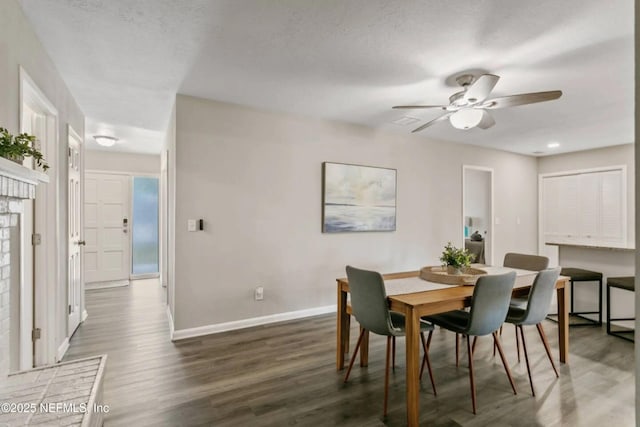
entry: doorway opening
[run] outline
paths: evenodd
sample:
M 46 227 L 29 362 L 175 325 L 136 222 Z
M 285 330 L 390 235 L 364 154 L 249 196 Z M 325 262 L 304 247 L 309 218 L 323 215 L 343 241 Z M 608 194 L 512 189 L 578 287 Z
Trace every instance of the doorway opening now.
M 493 224 L 493 169 L 479 166 L 463 165 L 463 210 L 462 214 L 463 220 L 462 228 L 465 247 L 476 256 L 474 262 L 489 265 L 493 264 L 493 249 L 494 245 Z

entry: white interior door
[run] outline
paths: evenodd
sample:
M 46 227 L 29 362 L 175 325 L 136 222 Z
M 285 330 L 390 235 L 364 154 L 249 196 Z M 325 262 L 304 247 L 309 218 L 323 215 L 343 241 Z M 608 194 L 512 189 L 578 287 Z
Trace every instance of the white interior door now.
M 68 336 L 71 337 L 79 325 L 81 317 L 82 283 L 82 247 L 85 243 L 82 239 L 82 203 L 83 199 L 81 190 L 82 174 L 81 162 L 82 158 L 82 145 L 80 137 L 69 126 L 68 171 L 68 249 L 69 254 L 68 265 Z
M 31 342 L 29 355 L 21 350 L 21 365 L 26 368 L 54 363 L 58 357 L 57 325 L 63 324 L 67 314 L 59 296 L 65 294 L 65 283 L 61 280 L 59 265 L 66 260 L 61 258 L 60 243 L 64 236 L 60 237 L 58 233 L 60 221 L 58 205 L 60 198 L 58 178 L 58 111 L 39 88 L 24 69 L 20 66 L 20 103 L 21 131 L 37 136 L 35 147 L 39 148 L 50 167 L 49 173 L 50 184 L 36 186 L 35 201 L 25 201 L 23 206 L 24 212 L 21 219 L 21 283 L 20 290 L 26 292 L 20 295 L 21 306 L 20 320 L 25 320 L 25 324 L 20 323 L 21 343 Z M 23 164 L 27 167 L 33 167 L 33 159 L 27 158 Z M 22 357 L 31 358 L 31 363 L 23 363 Z M 32 341 L 32 331 L 37 333 Z
M 85 176 L 85 191 L 84 212 L 85 218 L 84 235 L 86 243 L 84 254 L 84 265 L 85 279 L 86 283 L 121 281 L 129 279 L 130 273 L 129 213 L 130 189 L 130 178 L 124 175 L 87 172 Z
M 34 368 L 34 343 L 32 337 L 32 331 L 34 327 L 34 249 L 32 243 L 32 238 L 34 231 L 34 200 L 27 199 L 23 201 L 23 212 L 20 219 L 20 308 L 19 368 L 21 370 Z M 23 104 L 21 131 L 34 135 L 39 139 L 46 138 L 45 116 L 36 112 L 27 103 Z M 33 167 L 26 159 L 23 166 Z

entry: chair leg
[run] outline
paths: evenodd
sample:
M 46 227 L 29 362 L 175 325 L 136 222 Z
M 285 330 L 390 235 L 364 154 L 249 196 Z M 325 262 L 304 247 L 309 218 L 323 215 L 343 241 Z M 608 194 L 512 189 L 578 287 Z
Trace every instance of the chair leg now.
M 385 377 L 385 383 L 384 398 L 383 413 L 383 417 L 387 417 L 388 398 L 388 394 L 389 372 L 389 364 L 391 347 L 392 337 L 388 335 L 387 339 L 386 350 Z
M 517 327 L 520 331 L 520 335 L 522 339 L 523 353 L 524 351 L 525 360 L 528 374 L 532 393 L 533 396 L 535 396 L 535 392 L 534 387 L 532 380 L 530 365 L 528 358 L 528 354 L 526 346 L 526 342 L 522 325 L 517 326 Z
M 473 414 L 476 415 L 476 391 L 474 378 L 473 363 L 473 352 L 471 347 L 470 340 L 468 334 L 466 338 L 468 354 L 469 372 L 470 384 L 472 400 Z
M 520 341 L 518 335 L 518 327 L 517 325 L 513 325 L 515 326 L 516 339 L 517 355 L 518 364 L 519 363 L 521 362 L 520 351 Z
M 420 332 L 422 333 L 420 335 L 423 348 L 423 357 L 420 370 L 419 377 L 420 381 L 422 379 L 424 368 L 426 364 L 426 357 L 428 349 L 427 345 L 425 344 L 424 333 Z
M 559 374 L 556 368 L 550 349 L 544 330 L 541 323 L 540 323 L 536 325 L 538 331 L 541 339 L 543 343 L 548 357 L 550 361 L 554 371 L 556 375 L 556 377 L 559 377 Z
M 345 328 L 344 335 L 345 343 L 344 348 L 345 354 L 349 354 L 349 343 L 351 319 L 352 316 L 348 315 L 346 316 L 345 317 Z
M 456 333 L 455 339 L 456 341 L 456 367 L 460 366 L 459 365 L 459 334 Z
M 475 354 L 476 345 L 478 337 L 476 336 L 475 335 L 472 343 L 472 352 L 474 352 Z
M 396 338 L 394 335 L 392 338 L 392 368 L 395 373 L 395 365 L 396 347 Z
M 365 333 L 365 329 L 361 329 L 359 337 L 353 354 L 350 360 L 349 366 L 343 381 L 345 383 L 347 382 L 355 360 Z
M 421 333 L 421 338 L 423 346 L 423 350 L 424 354 L 419 376 L 421 380 L 425 366 L 425 363 L 428 369 L 433 391 L 435 396 L 437 396 L 436 386 L 435 385 L 432 368 L 428 352 L 431 339 L 433 331 L 430 331 L 428 339 L 426 345 L 425 342 L 424 335 L 425 334 Z
M 518 394 L 517 393 L 513 379 L 501 346 L 497 332 L 493 332 L 493 337 L 497 347 L 499 353 L 506 372 L 510 383 L 514 392 L 514 394 Z
M 424 334 L 422 332 L 421 335 L 422 343 L 425 356 L 423 358 L 421 366 L 419 378 L 422 379 L 424 368 L 427 362 L 426 355 L 430 346 L 431 341 L 433 333 L 432 329 L 429 333 L 427 341 L 425 346 L 424 338 Z
M 365 330 L 363 336 L 360 351 L 360 367 L 367 367 L 368 365 L 369 340 L 370 336 L 369 331 Z M 360 326 L 361 331 L 362 330 L 362 326 Z
M 494 341 L 493 346 L 493 357 L 495 357 L 496 353 L 496 345 Z M 499 331 L 499 335 L 502 336 L 503 326 L 504 325 L 501 325 Z

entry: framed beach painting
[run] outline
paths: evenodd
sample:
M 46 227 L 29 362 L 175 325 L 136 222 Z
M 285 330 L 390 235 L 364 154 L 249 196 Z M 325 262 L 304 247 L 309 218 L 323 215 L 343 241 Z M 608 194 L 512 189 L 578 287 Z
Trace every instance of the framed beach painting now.
M 379 231 L 396 231 L 396 179 L 397 171 L 393 169 L 347 164 L 323 162 L 323 219 L 322 231 L 328 233 Z

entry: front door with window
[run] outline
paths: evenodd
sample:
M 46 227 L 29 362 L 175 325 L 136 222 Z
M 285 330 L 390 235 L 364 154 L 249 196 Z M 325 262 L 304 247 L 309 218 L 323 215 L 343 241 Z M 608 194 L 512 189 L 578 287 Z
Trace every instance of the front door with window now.
M 129 216 L 130 186 L 130 178 L 124 175 L 87 172 L 85 176 L 85 220 L 84 235 L 86 244 L 84 253 L 85 283 L 106 282 L 116 282 L 130 279 L 130 247 L 129 238 L 130 220 Z

